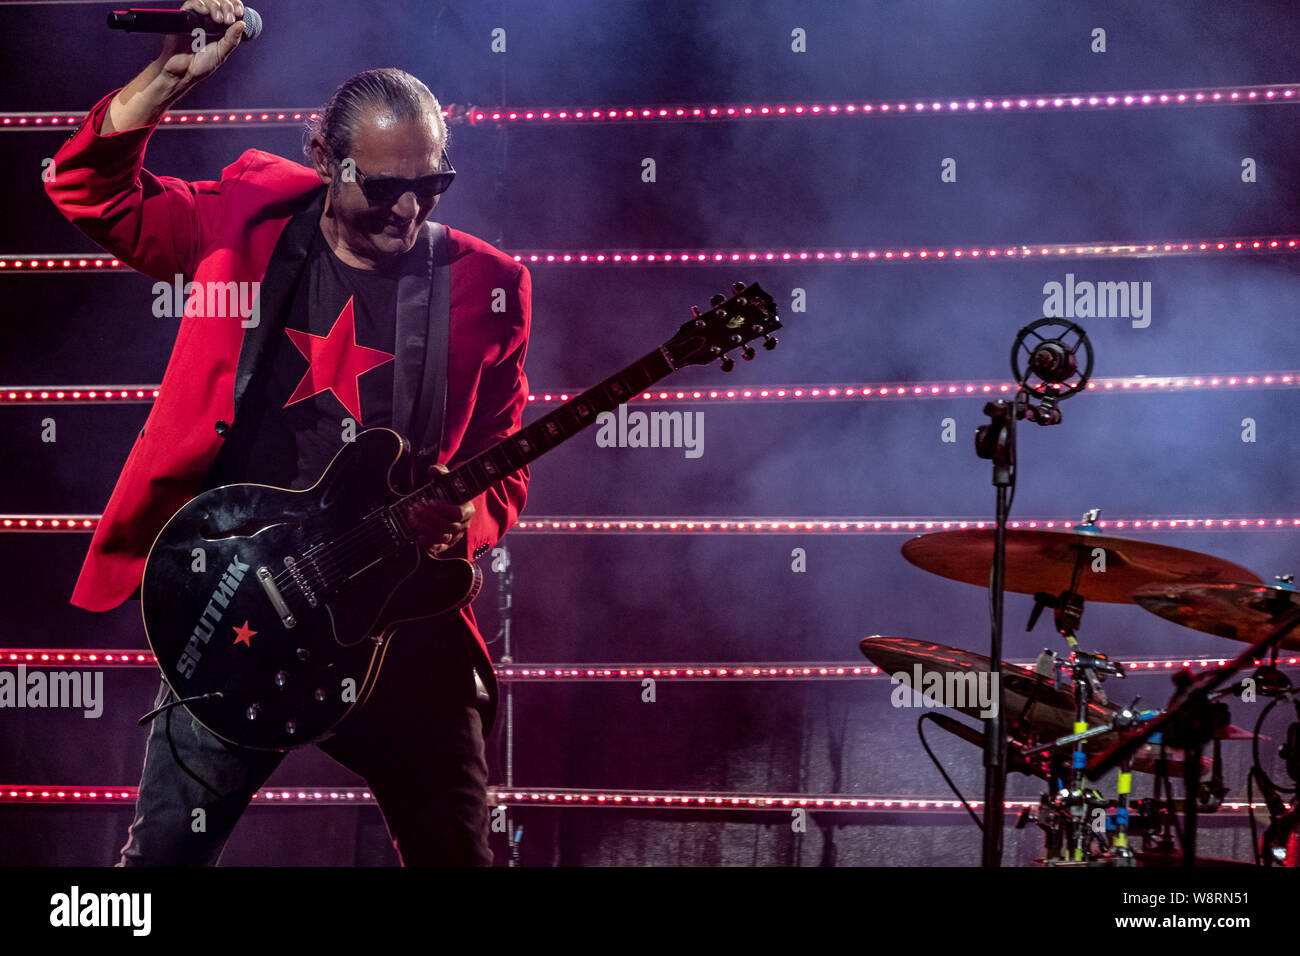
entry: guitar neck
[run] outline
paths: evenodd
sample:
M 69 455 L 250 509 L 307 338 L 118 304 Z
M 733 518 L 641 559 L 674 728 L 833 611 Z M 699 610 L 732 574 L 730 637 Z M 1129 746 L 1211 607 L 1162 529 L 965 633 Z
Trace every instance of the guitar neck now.
M 595 422 L 599 413 L 611 411 L 675 370 L 662 347 L 563 404 L 537 421 L 507 437 L 444 475 L 440 475 L 392 505 L 406 509 L 416 502 L 434 500 L 464 504 Z

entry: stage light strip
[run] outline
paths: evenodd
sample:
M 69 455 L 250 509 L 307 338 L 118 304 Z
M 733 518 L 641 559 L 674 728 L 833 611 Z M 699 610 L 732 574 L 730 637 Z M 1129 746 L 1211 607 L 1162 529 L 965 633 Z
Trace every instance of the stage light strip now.
M 13 784 L 0 786 L 0 803 L 60 805 L 73 804 L 83 805 L 118 806 L 134 804 L 138 796 L 138 786 L 111 787 L 97 786 Z M 368 789 L 357 787 L 284 787 L 278 788 L 264 788 L 253 793 L 251 805 L 320 806 L 355 806 L 376 804 L 372 794 Z
M 1300 101 L 1300 83 L 1283 83 L 1154 90 L 911 98 L 829 102 L 737 104 L 699 104 L 659 106 L 541 107 L 479 107 L 444 104 L 444 119 L 450 124 L 588 124 L 664 122 L 720 122 L 745 120 L 906 115 L 954 115 L 1065 112 L 1288 104 Z M 162 129 L 244 126 L 295 126 L 318 116 L 314 108 L 244 108 L 231 110 L 170 110 L 158 125 Z M 89 113 L 78 111 L 0 111 L 0 131 L 36 131 L 76 127 Z
M 936 799 L 912 796 L 869 796 L 838 794 L 764 794 L 708 791 L 652 791 L 569 789 L 509 787 L 495 789 L 496 804 L 519 807 L 545 806 L 556 807 L 590 807 L 655 809 L 785 811 L 804 809 L 819 812 L 964 812 L 961 802 L 950 798 Z M 1248 804 L 1244 801 L 1225 801 L 1220 810 L 1245 815 L 1249 809 L 1268 811 L 1265 803 Z M 1036 798 L 1004 800 L 1004 807 L 1009 810 L 1038 807 L 1041 801 Z M 970 800 L 970 807 L 977 809 L 985 804 L 982 800 Z
M 57 532 L 63 533 L 94 531 L 102 515 L 50 515 L 28 514 L 0 514 L 0 532 L 25 533 L 38 532 L 42 533 Z
M 691 250 L 522 250 L 508 252 L 516 261 L 530 265 L 663 266 L 737 264 L 813 264 L 859 262 L 1028 260 L 1160 258 L 1206 255 L 1245 255 L 1288 254 L 1300 251 L 1300 236 L 1284 235 L 1276 236 L 1220 237 L 1150 241 L 1042 243 L 1006 245 L 916 246 L 780 250 L 729 249 Z M 0 274 L 129 273 L 134 271 L 117 259 L 55 253 L 0 256 Z
M 250 125 L 273 126 L 302 125 L 307 118 L 315 119 L 318 115 L 315 111 L 295 110 L 259 110 L 233 111 L 193 110 L 170 111 L 164 115 L 157 128 L 205 128 L 213 126 L 243 126 Z M 64 111 L 0 111 L 0 131 L 41 131 L 53 128 L 61 130 L 79 126 L 89 113 Z
M 964 812 L 961 803 L 953 799 L 912 796 L 832 794 L 775 794 L 723 791 L 654 791 L 501 787 L 488 787 L 488 804 L 517 807 L 546 807 L 747 811 L 788 812 L 799 808 L 819 812 L 872 813 Z M 67 786 L 18 784 L 0 786 L 0 803 L 48 805 L 119 806 L 134 804 L 138 796 L 138 787 Z M 332 787 L 283 787 L 258 789 L 252 796 L 251 806 L 281 806 L 350 807 L 376 805 L 372 793 L 364 788 Z M 1251 810 L 1267 812 L 1267 804 L 1227 800 L 1215 815 L 1230 814 L 1243 816 Z M 1009 810 L 1038 807 L 1040 800 L 1036 798 L 1005 800 L 1004 807 Z M 972 799 L 971 807 L 978 809 L 984 802 Z
M 215 127 L 246 126 L 274 127 L 301 126 L 309 119 L 316 120 L 320 114 L 313 108 L 286 109 L 263 108 L 228 110 L 170 110 L 162 118 L 156 129 L 203 129 Z M 89 115 L 85 111 L 0 111 L 0 132 L 38 132 L 53 129 L 61 131 L 79 126 Z M 453 104 L 444 104 L 442 108 L 445 121 L 453 125 L 468 124 L 471 108 Z
M 991 529 L 996 522 L 988 519 L 947 517 L 785 518 L 683 517 L 546 517 L 521 520 L 512 528 L 512 532 L 538 534 L 799 534 L 896 535 L 948 530 Z M 1178 516 L 1170 517 L 1104 519 L 1097 522 L 1096 528 L 1108 531 L 1292 531 L 1300 529 L 1300 517 L 1244 516 L 1202 518 Z M 1013 529 L 1046 530 L 1073 530 L 1080 523 L 1075 519 L 1030 518 L 1011 520 L 1008 526 Z M 7 530 L 1 521 L 0 530 Z
M 519 124 L 673 122 L 711 122 L 739 120 L 906 115 L 953 115 L 1099 111 L 1208 106 L 1233 106 L 1295 103 L 1300 99 L 1300 83 L 1152 90 L 952 97 L 901 98 L 884 100 L 828 102 L 646 106 L 470 108 L 469 123 Z
M 869 680 L 889 677 L 877 666 L 855 662 L 784 662 L 669 663 L 524 663 L 500 664 L 494 669 L 500 682 L 602 682 L 639 681 L 648 677 L 658 680 L 699 682 Z M 72 664 L 86 669 L 155 668 L 158 660 L 151 652 L 135 650 L 95 650 L 60 648 L 0 648 L 0 668 L 63 669 Z M 1176 658 L 1124 659 L 1120 663 L 1132 672 L 1176 669 L 1211 670 L 1226 666 L 1228 658 Z M 1300 667 L 1300 656 L 1279 657 L 1278 667 Z M 1008 664 L 1032 672 L 1036 660 L 1009 660 Z
M 516 533 L 545 534 L 668 534 L 678 535 L 795 534 L 894 535 L 946 530 L 985 529 L 994 527 L 993 520 L 967 517 L 751 517 L 580 516 L 574 517 L 541 517 L 521 520 L 511 529 Z M 1109 531 L 1300 531 L 1300 516 L 1239 516 L 1216 517 L 1165 516 L 1098 520 L 1096 529 Z M 0 532 L 19 533 L 82 532 L 93 531 L 102 515 L 24 514 L 0 514 Z M 1008 522 L 1011 529 L 1048 530 L 1071 530 L 1079 525 L 1078 519 L 1054 518 L 1020 518 Z
M 806 402 L 957 398 L 972 395 L 1011 394 L 1017 386 L 1009 381 L 964 380 L 940 382 L 773 385 L 742 388 L 674 390 L 650 390 L 631 397 L 628 403 L 656 404 L 665 403 Z M 1235 389 L 1285 389 L 1300 386 L 1300 369 L 1274 372 L 1234 374 L 1219 373 L 1157 376 L 1143 375 L 1092 379 L 1085 390 L 1112 394 Z M 528 403 L 538 405 L 561 404 L 581 393 L 581 388 L 563 391 L 529 394 Z M 0 390 L 0 403 L 13 400 L 15 392 Z
M 10 668 L 22 665 L 32 669 L 40 668 L 59 669 L 74 665 L 84 668 L 151 668 L 157 667 L 157 658 L 152 652 L 136 650 L 68 648 L 0 648 L 0 668 Z
M 148 385 L 38 386 L 0 386 L 0 405 L 91 404 L 131 404 L 150 403 L 159 397 L 160 385 Z M 1300 372 L 1288 373 L 1300 384 Z
M 773 385 L 742 388 L 675 390 L 650 390 L 631 397 L 627 404 L 773 402 L 806 402 L 928 399 L 1011 393 L 1016 385 L 1007 381 L 963 381 Z M 1300 370 L 1230 374 L 1142 375 L 1093 379 L 1085 389 L 1112 394 L 1237 389 L 1286 389 L 1300 387 Z M 142 404 L 157 400 L 161 386 L 151 385 L 92 385 L 0 386 L 0 405 L 111 404 Z M 582 389 L 529 393 L 527 402 L 536 405 L 561 404 L 581 393 Z
M 1300 237 L 1286 235 L 1254 237 L 1220 237 L 1134 242 L 1039 243 L 1014 245 L 881 247 L 785 250 L 521 250 L 510 253 L 516 261 L 529 265 L 592 265 L 601 266 L 761 264 L 775 265 L 862 262 L 982 261 L 1000 259 L 1028 260 L 1162 258 L 1204 255 L 1239 255 L 1286 254 L 1300 251 Z
M 708 682 L 866 680 L 884 679 L 891 676 L 876 666 L 851 663 L 784 663 L 678 664 L 608 664 L 498 665 L 495 670 L 499 682 L 598 682 L 639 681 L 649 677 L 655 680 Z M 1228 658 L 1124 659 L 1118 661 L 1131 672 L 1183 669 L 1198 670 L 1216 670 L 1228 664 Z M 1300 657 L 1290 656 L 1278 660 L 1278 667 L 1300 667 Z M 1032 673 L 1036 661 L 1007 661 L 1012 666 Z

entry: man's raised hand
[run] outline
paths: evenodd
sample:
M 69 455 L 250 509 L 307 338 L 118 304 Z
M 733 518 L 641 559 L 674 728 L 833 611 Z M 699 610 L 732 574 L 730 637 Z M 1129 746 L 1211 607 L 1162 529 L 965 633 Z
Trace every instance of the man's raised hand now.
M 187 0 L 180 9 L 208 16 L 216 22 L 229 24 L 221 39 L 212 41 L 186 34 L 166 35 L 158 61 L 163 75 L 175 85 L 175 95 L 179 97 L 192 86 L 216 70 L 231 54 L 239 44 L 245 30 L 242 18 L 244 6 L 241 0 Z

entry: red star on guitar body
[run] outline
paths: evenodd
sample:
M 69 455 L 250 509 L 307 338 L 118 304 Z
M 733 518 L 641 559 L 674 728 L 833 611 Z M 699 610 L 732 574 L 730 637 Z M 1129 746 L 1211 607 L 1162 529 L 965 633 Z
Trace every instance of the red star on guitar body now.
M 249 621 L 245 620 L 243 627 L 235 627 L 234 631 L 236 635 L 234 642 L 236 644 L 242 643 L 251 648 L 250 638 L 258 632 L 249 628 Z
M 362 423 L 358 380 L 360 375 L 392 360 L 394 355 L 379 350 L 357 345 L 353 296 L 349 299 L 326 337 L 292 329 L 285 330 L 293 343 L 309 363 L 309 367 L 286 403 L 285 407 L 327 390 L 332 392 L 353 418 Z

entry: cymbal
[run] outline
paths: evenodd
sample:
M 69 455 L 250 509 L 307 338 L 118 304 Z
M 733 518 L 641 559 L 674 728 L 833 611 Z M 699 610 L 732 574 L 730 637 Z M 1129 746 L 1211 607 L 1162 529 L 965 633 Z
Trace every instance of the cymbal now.
M 1075 706 L 1073 693 L 1057 687 L 1053 679 L 1026 670 L 1022 667 L 1003 662 L 1000 671 L 1005 696 L 1007 734 L 1024 743 L 1041 744 L 1073 733 Z M 932 673 L 940 675 L 989 672 L 989 657 L 957 648 L 907 637 L 873 635 L 860 641 L 859 646 L 863 654 L 887 674 L 905 674 L 909 686 L 916 686 L 916 665 L 920 666 L 923 676 Z M 1110 724 L 1122 708 L 1112 703 L 1102 704 L 1093 698 L 1086 709 L 1089 728 Z M 1139 772 L 1155 772 L 1160 749 L 1158 744 L 1147 743 L 1141 747 L 1131 760 L 1132 769 Z M 938 697 L 942 706 L 976 718 L 980 718 L 983 707 L 978 701 L 945 699 Z M 1118 739 L 1114 733 L 1105 733 L 1085 741 L 1085 751 L 1104 751 Z M 1176 775 L 1182 772 L 1184 756 L 1181 750 L 1171 748 L 1165 751 L 1168 771 Z M 1250 739 L 1252 735 L 1245 729 L 1230 725 L 1216 730 L 1215 737 L 1222 739 Z M 1210 772 L 1210 762 L 1208 756 L 1202 760 L 1204 773 Z M 926 689 L 924 676 L 917 690 L 924 694 Z
M 1086 600 L 1108 603 L 1133 603 L 1133 592 L 1147 584 L 1233 581 L 1263 583 L 1252 571 L 1210 555 L 1143 541 L 1091 533 L 1011 529 L 1007 531 L 1005 589 L 1020 593 L 1076 591 Z M 915 565 L 940 576 L 988 588 L 994 549 L 994 529 L 964 529 L 926 534 L 911 539 L 902 546 L 903 557 Z M 1104 550 L 1104 570 L 1094 571 L 1098 556 L 1095 549 Z M 1077 566 L 1079 570 L 1077 581 L 1070 587 Z
M 1288 586 L 1222 582 L 1218 583 L 1170 583 L 1146 586 L 1135 591 L 1132 598 L 1145 609 L 1175 623 L 1200 631 L 1251 644 L 1263 639 L 1276 628 L 1275 621 L 1285 612 L 1300 603 L 1300 592 Z M 1300 649 L 1300 629 L 1295 629 L 1278 641 L 1278 647 L 1295 650 Z
M 1073 727 L 1075 706 L 1073 695 L 1055 687 L 1052 680 L 1003 662 L 1000 670 L 1005 696 L 1007 728 L 1017 725 L 1028 736 L 1041 741 L 1071 734 Z M 952 674 L 990 672 L 988 656 L 944 645 L 909 638 L 876 635 L 862 640 L 859 646 L 864 655 L 888 674 L 904 673 L 912 683 L 915 666 L 919 664 L 923 673 Z M 1089 726 L 1108 724 L 1117 708 L 1103 706 L 1094 700 L 1088 705 Z M 978 718 L 982 709 L 979 703 L 967 701 L 961 706 L 950 706 L 953 710 Z M 916 690 L 925 691 L 923 685 Z

